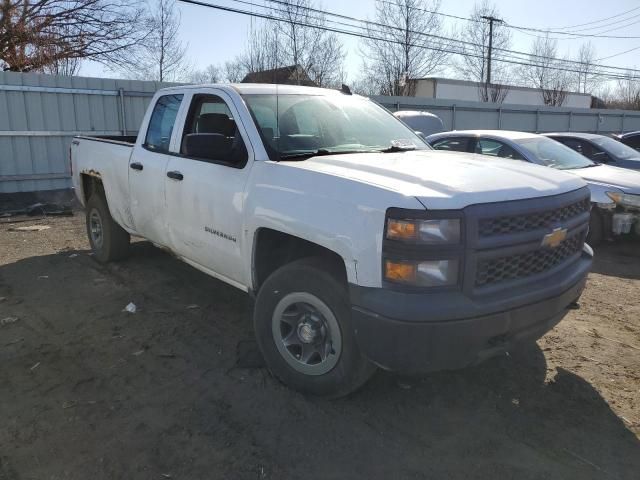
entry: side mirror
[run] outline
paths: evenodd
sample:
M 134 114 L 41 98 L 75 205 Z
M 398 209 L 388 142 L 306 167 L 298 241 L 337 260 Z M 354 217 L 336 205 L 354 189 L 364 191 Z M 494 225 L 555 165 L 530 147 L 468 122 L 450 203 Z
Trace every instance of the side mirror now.
M 423 132 L 416 130 L 413 132 L 424 140 L 426 140 L 426 136 Z
M 221 134 L 213 133 L 192 133 L 185 136 L 184 141 L 183 152 L 186 156 L 200 159 L 222 161 L 232 161 L 232 148 L 233 144 L 231 139 Z

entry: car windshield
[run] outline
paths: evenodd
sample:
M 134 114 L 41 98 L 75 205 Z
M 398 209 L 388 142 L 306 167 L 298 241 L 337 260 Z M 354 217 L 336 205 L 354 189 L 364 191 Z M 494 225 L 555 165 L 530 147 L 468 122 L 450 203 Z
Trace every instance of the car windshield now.
M 298 159 L 318 154 L 333 154 L 359 152 L 431 149 L 421 138 L 387 111 L 373 102 L 358 96 L 342 95 L 248 94 L 243 96 L 256 122 L 272 160 L 290 159 Z
M 519 146 L 533 156 L 543 165 L 563 170 L 570 169 L 584 168 L 597 165 L 585 157 L 566 146 L 556 141 L 546 137 L 537 137 L 533 138 L 524 138 L 514 140 Z
M 618 159 L 625 160 L 635 160 L 640 161 L 640 153 L 632 148 L 616 140 L 606 137 L 603 137 L 592 140 L 595 144 L 604 150 L 610 155 Z

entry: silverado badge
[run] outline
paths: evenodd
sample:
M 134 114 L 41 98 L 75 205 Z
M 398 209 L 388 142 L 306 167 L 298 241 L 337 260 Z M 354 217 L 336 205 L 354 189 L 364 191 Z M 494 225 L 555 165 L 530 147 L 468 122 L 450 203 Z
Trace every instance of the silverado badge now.
M 552 232 L 548 234 L 543 237 L 541 245 L 544 247 L 556 248 L 566 239 L 567 233 L 567 228 L 555 228 Z

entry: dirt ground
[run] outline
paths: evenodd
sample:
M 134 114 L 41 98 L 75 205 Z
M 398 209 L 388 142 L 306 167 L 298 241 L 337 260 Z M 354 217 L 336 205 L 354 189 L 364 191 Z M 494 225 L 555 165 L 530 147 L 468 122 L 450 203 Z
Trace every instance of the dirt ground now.
M 492 360 L 473 368 L 409 379 L 380 371 L 362 391 L 336 402 L 307 398 L 282 386 L 258 365 L 252 340 L 250 299 L 240 292 L 197 271 L 144 242 L 136 242 L 130 260 L 102 267 L 89 254 L 81 212 L 72 217 L 0 225 L 0 479 L 332 479 L 336 478 L 432 479 L 640 479 L 640 246 L 629 243 L 601 247 L 579 309 L 572 312 L 532 349 Z M 47 231 L 17 232 L 11 228 L 36 224 L 49 225 Z M 132 301 L 139 308 L 134 314 L 122 311 Z

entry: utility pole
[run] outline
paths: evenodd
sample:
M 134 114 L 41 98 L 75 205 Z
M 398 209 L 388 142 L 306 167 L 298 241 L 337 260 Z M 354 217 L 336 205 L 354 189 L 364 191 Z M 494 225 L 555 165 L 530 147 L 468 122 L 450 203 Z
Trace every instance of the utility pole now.
M 489 22 L 489 44 L 488 51 L 487 74 L 487 78 L 486 82 L 488 86 L 491 82 L 491 66 L 492 60 L 493 38 L 493 28 L 494 22 L 502 22 L 502 20 L 492 16 L 480 16 Z

